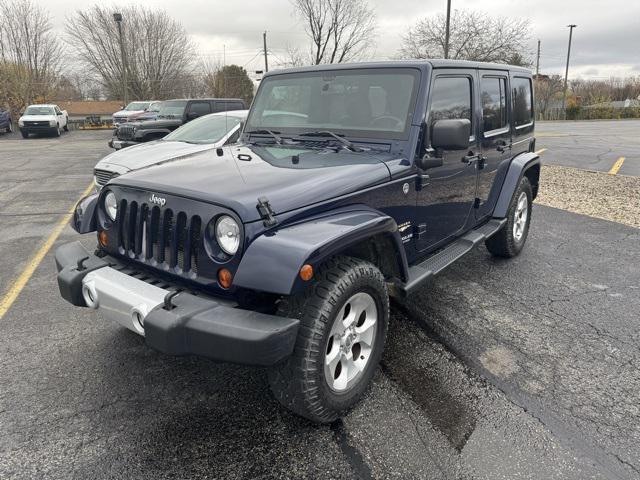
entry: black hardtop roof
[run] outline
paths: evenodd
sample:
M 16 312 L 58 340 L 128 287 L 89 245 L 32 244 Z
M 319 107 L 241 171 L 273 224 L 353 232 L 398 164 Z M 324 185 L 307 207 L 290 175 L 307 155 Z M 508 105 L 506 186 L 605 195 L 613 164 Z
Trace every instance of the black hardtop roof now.
M 425 59 L 423 60 L 404 60 L 350 63 L 332 64 L 327 64 L 276 70 L 266 73 L 265 76 L 275 75 L 285 73 L 291 73 L 333 70 L 356 69 L 385 68 L 424 68 L 427 64 L 434 68 L 463 68 L 511 71 L 528 75 L 532 74 L 531 70 L 525 67 L 503 64 L 484 62 L 460 60 L 440 59 Z

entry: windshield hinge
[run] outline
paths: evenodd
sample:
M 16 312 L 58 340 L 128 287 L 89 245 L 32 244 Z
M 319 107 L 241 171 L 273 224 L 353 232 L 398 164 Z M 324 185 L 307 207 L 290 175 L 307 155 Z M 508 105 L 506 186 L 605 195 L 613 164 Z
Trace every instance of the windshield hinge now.
M 256 207 L 263 221 L 263 225 L 266 227 L 272 227 L 278 224 L 275 214 L 267 198 L 265 197 L 259 197 Z

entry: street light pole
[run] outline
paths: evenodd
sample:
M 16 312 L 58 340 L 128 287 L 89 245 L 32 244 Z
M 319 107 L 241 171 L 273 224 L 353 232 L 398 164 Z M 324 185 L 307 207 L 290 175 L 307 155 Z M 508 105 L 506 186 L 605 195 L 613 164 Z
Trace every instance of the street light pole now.
M 566 119 L 566 103 L 567 91 L 568 73 L 570 57 L 571 46 L 572 40 L 572 34 L 573 28 L 578 26 L 574 24 L 567 25 L 570 29 L 568 48 L 566 66 L 564 82 L 563 100 L 562 105 L 562 110 L 565 121 Z
M 122 82 L 123 102 L 125 106 L 128 104 L 127 71 L 125 56 L 125 52 L 123 39 L 122 32 L 122 15 L 119 13 L 114 13 L 113 16 L 115 22 L 116 22 L 118 30 L 120 47 L 121 52 L 122 70 Z
M 447 59 L 449 58 L 449 50 L 450 28 L 450 22 L 451 4 L 451 0 L 447 0 L 446 26 L 445 37 L 444 54 L 444 58 Z

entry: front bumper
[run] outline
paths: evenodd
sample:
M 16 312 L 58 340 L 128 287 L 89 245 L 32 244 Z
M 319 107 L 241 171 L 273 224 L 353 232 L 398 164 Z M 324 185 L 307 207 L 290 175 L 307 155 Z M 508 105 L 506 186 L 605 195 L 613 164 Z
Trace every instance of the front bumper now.
M 118 137 L 112 137 L 108 142 L 108 146 L 117 150 L 138 144 L 140 142 L 125 140 L 120 140 L 116 138 Z
M 19 128 L 21 132 L 30 133 L 35 133 L 33 134 L 42 133 L 51 134 L 56 132 L 58 127 L 54 126 L 22 126 L 24 127 L 19 127 Z
M 286 318 L 238 308 L 233 302 L 159 287 L 124 273 L 125 266 L 118 264 L 115 259 L 109 257 L 101 258 L 89 253 L 78 241 L 59 246 L 55 255 L 60 293 L 65 300 L 77 306 L 94 308 L 101 311 L 104 316 L 143 336 L 148 346 L 165 353 L 175 355 L 198 355 L 215 360 L 243 364 L 267 366 L 280 362 L 292 353 L 297 335 L 299 320 Z

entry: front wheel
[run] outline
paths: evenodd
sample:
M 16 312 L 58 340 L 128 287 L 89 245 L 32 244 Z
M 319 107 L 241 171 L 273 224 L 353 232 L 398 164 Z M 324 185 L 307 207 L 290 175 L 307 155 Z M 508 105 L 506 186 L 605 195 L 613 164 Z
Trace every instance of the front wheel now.
M 24 139 L 28 139 L 29 135 L 29 133 L 27 131 L 21 130 L 21 134 Z
M 6 129 L 6 133 L 12 133 L 13 131 L 13 127 L 11 121 L 9 121 L 9 123 Z
M 279 307 L 279 315 L 300 319 L 300 327 L 293 354 L 289 359 L 269 371 L 269 381 L 272 391 L 279 402 L 295 413 L 315 422 L 324 423 L 333 421 L 345 413 L 359 401 L 369 385 L 381 358 L 386 336 L 389 314 L 389 300 L 386 284 L 382 274 L 373 264 L 356 258 L 339 256 L 322 265 L 306 291 L 301 294 L 283 299 Z
M 507 223 L 495 234 L 486 240 L 485 244 L 490 253 L 496 256 L 510 258 L 518 255 L 523 248 L 527 238 L 531 219 L 532 201 L 532 189 L 528 178 L 523 177 L 520 182 L 511 201 L 507 216 Z
M 55 131 L 54 129 L 54 134 L 56 137 L 60 137 L 61 135 L 61 130 L 59 124 L 56 127 Z

